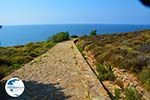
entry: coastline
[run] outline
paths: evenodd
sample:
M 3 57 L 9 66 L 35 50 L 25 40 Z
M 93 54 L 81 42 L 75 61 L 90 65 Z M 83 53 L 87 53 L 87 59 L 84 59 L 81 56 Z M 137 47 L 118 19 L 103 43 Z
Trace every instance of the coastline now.
M 29 42 L 38 42 L 42 41 L 47 40 L 49 36 L 51 36 L 56 33 L 61 32 L 66 32 L 66 31 L 70 33 L 70 35 L 77 35 L 79 36 L 88 35 L 91 30 L 96 29 L 98 34 L 106 34 L 121 33 L 132 32 L 140 30 L 144 30 L 149 29 L 150 31 L 150 25 L 137 25 L 119 24 L 51 24 L 49 25 L 29 25 L 9 26 L 5 25 L 1 28 L 0 33 L 0 38 L 1 46 L 5 46 L 5 47 L 9 46 L 13 46 L 26 44 Z

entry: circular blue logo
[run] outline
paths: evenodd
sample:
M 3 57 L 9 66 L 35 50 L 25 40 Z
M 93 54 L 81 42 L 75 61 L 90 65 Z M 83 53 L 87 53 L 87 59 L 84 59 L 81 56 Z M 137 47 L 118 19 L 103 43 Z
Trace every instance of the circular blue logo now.
M 12 97 L 19 97 L 24 91 L 25 87 L 23 81 L 18 78 L 12 78 L 8 80 L 5 85 L 5 89 L 8 95 Z

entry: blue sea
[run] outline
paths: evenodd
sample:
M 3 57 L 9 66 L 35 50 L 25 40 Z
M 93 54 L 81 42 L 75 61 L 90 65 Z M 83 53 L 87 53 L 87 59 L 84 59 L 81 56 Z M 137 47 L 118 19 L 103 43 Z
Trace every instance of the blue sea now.
M 98 34 L 104 34 L 109 33 L 109 34 L 113 33 L 122 32 L 129 32 L 146 29 L 150 29 L 150 25 L 129 25 L 109 24 L 56 24 L 52 25 L 25 25 L 7 26 L 3 26 L 0 30 L 0 46 L 11 46 L 27 44 L 29 42 L 37 42 L 47 40 L 48 38 L 49 37 L 56 33 L 66 31 L 70 33 L 70 35 L 77 35 L 81 36 L 87 34 L 87 35 L 89 34 L 91 30 L 96 29 Z

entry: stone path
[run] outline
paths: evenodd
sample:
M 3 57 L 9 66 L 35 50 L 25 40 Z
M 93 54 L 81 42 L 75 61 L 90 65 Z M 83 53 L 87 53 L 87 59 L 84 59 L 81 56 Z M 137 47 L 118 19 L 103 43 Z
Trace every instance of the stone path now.
M 16 98 L 12 98 L 6 95 L 6 97 L 4 98 L 15 100 L 13 99 L 26 100 L 55 100 L 105 100 L 109 100 L 107 94 L 91 70 L 89 66 L 80 53 L 73 42 L 74 41 L 67 41 L 65 42 L 59 43 L 51 49 L 46 53 L 27 64 L 25 65 L 21 68 L 15 71 L 11 74 L 3 79 L 3 81 L 7 80 L 13 77 L 18 77 L 24 81 L 25 87 L 25 92 L 20 97 Z

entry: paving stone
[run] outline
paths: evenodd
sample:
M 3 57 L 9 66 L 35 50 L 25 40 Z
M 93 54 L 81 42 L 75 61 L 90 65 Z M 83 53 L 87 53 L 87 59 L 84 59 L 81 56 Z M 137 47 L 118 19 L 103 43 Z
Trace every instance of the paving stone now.
M 101 91 L 103 89 L 99 82 L 87 63 L 84 59 L 79 51 L 73 42 L 74 41 L 68 41 L 60 43 L 59 43 L 44 54 L 38 57 L 29 63 L 25 65 L 21 68 L 15 71 L 9 75 L 3 78 L 3 80 L 7 80 L 11 78 L 12 77 L 16 76 L 23 80 L 25 84 L 25 91 L 22 96 L 21 96 L 16 99 L 21 100 L 72 100 L 106 100 L 109 98 L 102 94 Z M 10 100 L 12 99 L 13 100 L 13 98 L 9 98 Z

